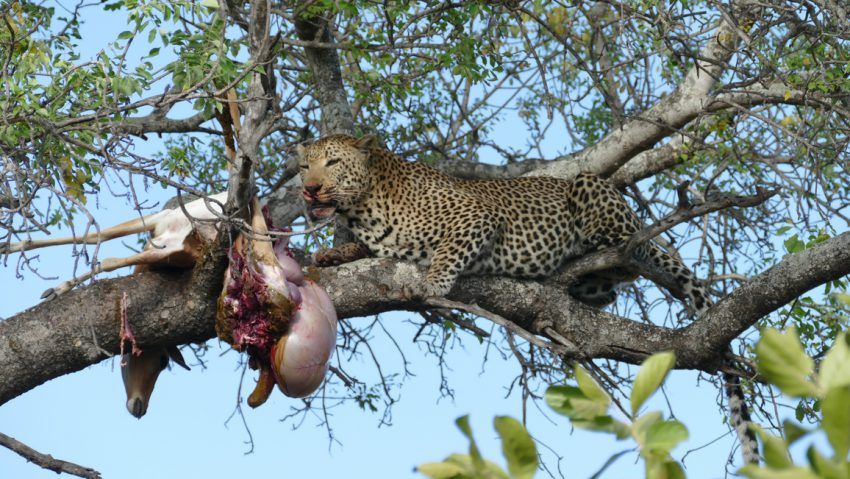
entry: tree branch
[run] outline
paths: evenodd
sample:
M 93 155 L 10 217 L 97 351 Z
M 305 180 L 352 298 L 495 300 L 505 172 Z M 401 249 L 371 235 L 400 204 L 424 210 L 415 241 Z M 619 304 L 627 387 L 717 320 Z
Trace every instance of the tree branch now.
M 736 26 L 724 18 L 720 20 L 716 33 L 707 43 L 683 81 L 675 91 L 652 107 L 638 115 L 607 135 L 594 145 L 579 152 L 557 160 L 530 173 L 529 176 L 553 176 L 563 178 L 571 178 L 582 172 L 594 173 L 607 177 L 636 155 L 653 147 L 656 143 L 695 118 L 703 112 L 711 91 L 716 85 L 737 44 Z
M 200 127 L 203 123 L 211 119 L 211 115 L 200 112 L 190 117 L 182 119 L 172 119 L 155 115 L 149 115 L 142 117 L 132 117 L 124 119 L 122 121 L 109 124 L 108 126 L 113 132 L 139 136 L 155 133 L 185 133 L 190 132 L 201 133 L 218 134 L 221 133 L 211 128 Z
M 253 187 L 254 182 L 253 173 L 254 165 L 259 163 L 259 143 L 268 133 L 275 121 L 274 115 L 270 114 L 272 107 L 272 100 L 276 98 L 273 76 L 266 71 L 266 65 L 270 60 L 271 50 L 269 7 L 268 0 L 255 0 L 251 2 L 249 36 L 250 41 L 249 46 L 250 61 L 255 67 L 251 74 L 246 100 L 242 103 L 244 119 L 242 127 L 237 129 L 239 151 L 229 165 L 227 212 L 246 216 L 249 199 L 254 194 Z M 237 113 L 231 109 L 231 114 Z
M 313 76 L 314 95 L 321 107 L 321 118 L 320 135 L 339 134 L 355 135 L 354 118 L 343 84 L 339 57 L 336 49 L 317 46 L 304 46 L 308 65 Z M 305 16 L 303 11 L 296 9 L 295 16 L 295 31 L 301 39 L 307 41 L 316 41 L 326 44 L 332 42 L 329 22 L 326 18 Z M 355 241 L 350 230 L 340 221 L 335 221 L 334 245 L 339 245 Z
M 82 466 L 66 461 L 54 458 L 50 455 L 41 453 L 31 448 L 25 444 L 7 435 L 0 433 L 0 444 L 18 454 L 27 460 L 43 468 L 58 473 L 64 473 L 80 477 L 91 479 L 100 479 L 102 474 L 91 468 Z
M 336 49 L 318 45 L 304 47 L 308 65 L 313 75 L 314 94 L 321 107 L 321 134 L 326 135 L 335 133 L 354 134 L 354 120 L 343 84 L 339 58 Z M 305 17 L 301 11 L 296 11 L 295 29 L 301 40 L 318 42 L 331 45 L 332 41 L 327 20 L 319 17 Z
M 563 285 L 493 277 L 463 277 L 448 299 L 478 306 L 536 334 L 547 326 L 577 346 L 581 357 L 610 359 L 637 364 L 656 351 L 674 350 L 677 355 L 677 367 L 714 371 L 726 345 L 757 320 L 814 287 L 850 274 L 850 233 L 844 233 L 802 252 L 789 255 L 771 269 L 760 274 L 713 307 L 705 316 L 682 330 L 640 323 L 589 307 L 568 296 Z M 199 342 L 214 337 L 213 319 L 223 271 L 215 260 L 204 260 L 193 271 L 177 273 L 150 272 L 124 278 L 101 280 L 0 322 L 0 405 L 48 380 L 81 369 L 117 353 L 119 322 L 116 306 L 122 292 L 130 292 L 129 316 L 141 345 Z M 321 284 L 328 290 L 340 318 L 367 316 L 394 310 L 420 310 L 426 305 L 404 298 L 403 286 L 423 281 L 424 271 L 412 264 L 385 259 L 366 259 L 332 268 L 313 269 Z
M 118 307 L 122 293 L 129 293 L 128 316 L 141 346 L 203 342 L 214 336 L 213 327 L 217 297 L 221 290 L 223 277 L 227 262 L 222 251 L 212 248 L 192 271 L 143 273 L 127 277 L 98 281 L 70 292 L 53 301 L 41 303 L 0 323 L 0 405 L 5 402 L 53 378 L 82 369 L 118 353 L 120 322 Z

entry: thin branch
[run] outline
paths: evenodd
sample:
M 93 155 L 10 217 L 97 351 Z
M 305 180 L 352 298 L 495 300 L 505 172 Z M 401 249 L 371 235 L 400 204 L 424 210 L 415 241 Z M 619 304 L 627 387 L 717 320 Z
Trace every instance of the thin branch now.
M 25 444 L 5 434 L 0 433 L 0 445 L 5 447 L 16 453 L 28 461 L 33 463 L 43 468 L 58 473 L 64 473 L 89 479 L 101 479 L 101 474 L 94 469 L 63 460 L 57 459 L 50 455 L 38 452 Z
M 503 327 L 510 332 L 524 339 L 534 345 L 553 352 L 553 353 L 570 357 L 575 357 L 579 351 L 565 344 L 558 344 L 546 341 L 538 337 L 507 319 L 499 315 L 486 310 L 474 304 L 467 304 L 442 298 L 429 298 L 424 302 L 431 306 L 461 310 L 489 320 Z

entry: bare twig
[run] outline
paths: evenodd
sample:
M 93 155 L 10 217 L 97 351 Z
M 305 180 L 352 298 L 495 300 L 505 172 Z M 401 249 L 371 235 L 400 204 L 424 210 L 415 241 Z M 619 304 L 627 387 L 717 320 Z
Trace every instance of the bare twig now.
M 76 476 L 91 479 L 101 479 L 101 474 L 94 469 L 52 457 L 51 455 L 38 452 L 25 444 L 5 434 L 0 433 L 0 444 L 18 454 L 27 460 L 43 468 L 58 473 L 65 473 Z
M 428 298 L 425 303 L 432 306 L 462 310 L 476 315 L 489 320 L 503 327 L 510 332 L 539 347 L 546 349 L 563 356 L 572 357 L 578 354 L 578 351 L 569 346 L 569 341 L 563 341 L 568 344 L 558 344 L 546 341 L 505 318 L 497 314 L 493 313 L 473 304 L 467 304 L 442 298 Z

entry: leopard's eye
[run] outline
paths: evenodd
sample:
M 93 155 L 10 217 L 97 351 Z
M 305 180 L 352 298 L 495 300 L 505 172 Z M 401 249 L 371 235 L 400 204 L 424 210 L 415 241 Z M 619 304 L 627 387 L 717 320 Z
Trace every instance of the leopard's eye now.
M 337 158 L 333 158 L 335 159 L 331 159 L 326 162 L 326 166 L 331 166 L 339 162 L 341 160 Z

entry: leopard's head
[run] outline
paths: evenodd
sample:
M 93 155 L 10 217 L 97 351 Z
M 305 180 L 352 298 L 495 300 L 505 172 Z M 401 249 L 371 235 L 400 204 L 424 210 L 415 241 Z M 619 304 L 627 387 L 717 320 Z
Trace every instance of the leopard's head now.
M 363 197 L 372 188 L 369 167 L 372 149 L 378 147 L 378 141 L 374 136 L 368 135 L 358 139 L 347 135 L 332 135 L 320 139 L 305 146 L 300 144 L 297 149 L 300 173 L 303 186 L 303 194 L 310 216 L 315 219 L 323 219 L 331 216 L 338 210 L 345 211 Z

